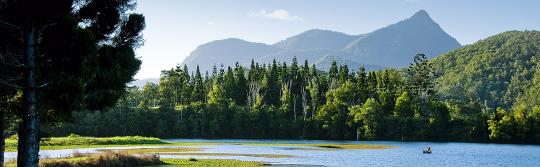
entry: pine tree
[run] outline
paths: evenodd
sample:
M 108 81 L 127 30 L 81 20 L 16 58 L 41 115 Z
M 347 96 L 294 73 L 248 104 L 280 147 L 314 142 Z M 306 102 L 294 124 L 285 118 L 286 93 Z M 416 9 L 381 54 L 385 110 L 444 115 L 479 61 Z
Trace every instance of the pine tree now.
M 237 91 L 236 86 L 236 81 L 234 73 L 231 67 L 229 66 L 224 76 L 223 83 L 222 83 L 225 94 L 225 97 L 233 99 L 237 99 L 234 97 L 237 93 L 235 92 Z
M 384 111 L 386 115 L 391 115 L 391 113 L 394 107 L 395 101 L 395 92 L 393 84 L 390 80 L 390 77 L 389 70 L 384 70 L 382 73 L 382 78 L 380 84 L 379 82 L 378 91 L 378 95 L 380 98 L 381 107 L 383 111 Z
M 378 78 L 377 77 L 377 73 L 373 71 L 372 71 L 368 73 L 367 80 L 367 88 L 368 98 L 371 98 L 378 99 L 377 93 L 377 89 L 378 81 L 377 83 Z
M 291 73 L 289 73 L 289 68 L 287 66 L 286 62 L 282 62 L 284 63 L 280 65 L 278 65 L 279 73 L 279 79 L 278 79 L 282 85 L 283 84 L 288 83 L 291 79 Z
M 235 82 L 236 80 L 235 89 L 235 93 L 234 98 L 237 104 L 241 105 L 245 105 L 247 101 L 247 98 L 248 82 L 245 77 L 245 72 L 243 67 L 238 64 L 238 62 L 236 63 L 235 72 Z
M 186 64 L 184 64 L 183 69 L 182 71 L 181 69 L 180 79 L 180 83 L 181 85 L 179 90 L 180 92 L 178 93 L 179 95 L 178 103 L 184 105 L 190 104 L 192 96 L 191 98 L 193 88 L 192 87 L 191 88 L 192 84 L 190 84 L 191 79 L 188 68 Z
M 264 97 L 265 99 L 265 103 L 269 105 L 277 105 L 279 104 L 280 94 L 280 86 L 278 80 L 279 74 L 277 64 L 275 60 L 274 60 L 272 64 L 266 74 L 264 81 L 265 93 Z
M 369 96 L 367 79 L 367 75 L 364 66 L 361 66 L 358 71 L 357 78 L 357 82 L 356 84 L 358 92 L 357 102 L 358 104 L 362 104 L 365 103 L 365 102 Z
M 343 83 L 350 79 L 349 74 L 349 70 L 347 65 L 345 64 L 346 65 L 341 65 L 339 70 L 338 79 L 339 83 Z
M 200 72 L 199 66 L 197 64 L 195 75 L 193 80 L 194 80 L 192 95 L 191 95 L 193 103 L 194 102 L 204 102 L 205 100 L 205 93 L 203 79 Z
M 170 110 L 174 109 L 177 95 L 176 87 L 177 82 L 175 83 L 177 77 L 176 74 L 177 74 L 175 70 L 171 69 L 172 70 L 165 70 L 161 72 L 161 76 L 159 86 L 159 94 L 160 96 L 159 101 L 159 105 L 161 110 Z
M 251 63 L 250 68 L 248 72 L 248 82 L 250 82 L 250 83 L 256 80 L 257 77 L 255 76 L 259 73 L 256 71 L 260 70 L 258 68 L 258 62 L 256 67 L 255 63 L 253 58 L 251 61 Z
M 337 88 L 339 84 L 338 81 L 339 77 L 338 76 L 338 68 L 337 64 L 335 60 L 333 60 L 331 66 L 329 70 L 328 76 L 328 80 L 329 90 Z
M 430 115 L 428 109 L 428 105 L 434 93 L 435 79 L 434 70 L 432 66 L 429 62 L 427 58 L 424 54 L 417 54 L 414 58 L 414 63 L 411 64 L 407 70 L 406 75 L 407 73 L 407 85 L 410 90 L 413 94 L 412 95 L 415 100 L 414 100 L 417 104 L 419 111 L 421 115 Z

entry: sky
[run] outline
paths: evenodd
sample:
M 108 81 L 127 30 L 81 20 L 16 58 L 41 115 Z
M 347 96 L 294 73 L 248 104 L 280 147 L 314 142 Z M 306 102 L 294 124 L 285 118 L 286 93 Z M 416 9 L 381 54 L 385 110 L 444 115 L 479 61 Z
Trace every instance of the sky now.
M 230 38 L 238 38 L 253 42 L 271 44 L 311 29 L 323 29 L 336 31 L 354 35 L 367 33 L 410 17 L 419 10 L 426 10 L 434 21 L 438 23 L 446 32 L 455 38 L 463 45 L 468 44 L 505 31 L 514 30 L 540 30 L 540 0 L 388 0 L 259 0 L 138 0 L 136 12 L 144 15 L 146 19 L 146 29 L 142 32 L 146 43 L 136 51 L 137 55 L 142 61 L 142 66 L 135 79 L 158 78 L 162 70 L 173 68 L 189 55 L 199 45 L 216 40 Z

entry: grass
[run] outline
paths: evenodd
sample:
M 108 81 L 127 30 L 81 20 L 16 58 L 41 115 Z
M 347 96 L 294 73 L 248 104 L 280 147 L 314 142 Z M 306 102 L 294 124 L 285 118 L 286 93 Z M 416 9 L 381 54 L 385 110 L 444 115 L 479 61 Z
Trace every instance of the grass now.
M 394 148 L 394 146 L 363 144 L 307 144 L 285 143 L 231 143 L 209 142 L 167 142 L 158 138 L 135 136 L 113 137 L 85 137 L 72 134 L 66 137 L 60 137 L 44 138 L 40 143 L 40 150 L 56 150 L 61 149 L 84 148 L 114 147 L 144 146 L 198 146 L 205 145 L 228 144 L 246 145 L 255 146 L 304 146 L 317 147 L 315 148 L 290 148 L 293 149 L 316 150 L 354 149 L 383 149 Z M 13 152 L 17 150 L 17 136 L 6 139 L 6 152 Z
M 255 167 L 256 167 L 265 165 L 261 162 L 220 159 L 197 159 L 193 158 L 183 159 L 159 159 L 159 157 L 151 155 L 144 156 L 133 156 L 128 154 L 111 152 L 107 153 L 90 156 L 47 159 L 41 159 L 39 167 L 111 167 L 138 166 L 166 167 L 183 166 L 201 167 L 216 166 Z M 5 167 L 16 167 L 16 161 L 11 161 L 4 164 Z
M 158 138 L 135 136 L 113 137 L 86 137 L 75 135 L 71 135 L 66 137 L 61 137 L 43 138 L 40 143 L 40 150 L 56 150 L 61 149 L 84 148 L 113 147 L 145 146 L 188 146 L 207 145 L 220 144 L 218 143 L 197 143 L 199 142 L 174 143 L 163 141 Z M 17 151 L 17 136 L 12 136 L 6 140 L 6 152 L 13 152 Z
M 41 166 L 46 163 L 57 162 L 63 161 L 66 162 L 76 162 L 85 160 L 89 158 L 88 156 L 83 156 L 85 157 L 74 157 L 58 158 L 54 158 L 40 159 L 40 166 Z M 15 167 L 17 166 L 17 162 L 15 161 L 8 161 L 4 163 L 4 167 Z
M 197 148 L 177 147 L 173 147 L 169 148 L 147 148 L 125 149 L 101 149 L 97 151 L 106 152 L 121 152 L 131 154 L 150 154 L 167 155 L 198 156 L 244 156 L 253 157 L 274 158 L 289 158 L 294 157 L 294 156 L 283 154 L 245 154 L 223 153 L 193 153 L 195 152 L 204 150 L 204 148 Z
M 100 154 L 96 154 L 89 156 L 72 157 L 62 158 L 41 159 L 39 165 L 41 167 L 115 167 L 138 166 L 153 166 L 166 164 L 160 160 L 159 156 L 153 155 L 131 155 L 127 153 L 115 152 L 107 152 Z M 16 167 L 16 161 L 11 161 L 4 164 L 7 167 Z
M 219 159 L 197 159 L 193 160 L 187 159 L 160 159 L 166 164 L 164 165 L 156 165 L 157 167 L 174 166 L 181 166 L 202 167 L 223 166 L 248 167 L 256 167 L 265 165 L 262 162 L 248 161 L 233 160 Z
M 170 153 L 187 152 L 203 151 L 203 148 L 194 148 L 178 147 L 175 147 L 171 148 L 146 148 L 126 149 L 112 149 L 114 150 L 106 149 L 101 149 L 97 151 L 108 152 L 110 151 L 115 152 L 125 152 L 131 154 L 141 154 L 160 153 Z

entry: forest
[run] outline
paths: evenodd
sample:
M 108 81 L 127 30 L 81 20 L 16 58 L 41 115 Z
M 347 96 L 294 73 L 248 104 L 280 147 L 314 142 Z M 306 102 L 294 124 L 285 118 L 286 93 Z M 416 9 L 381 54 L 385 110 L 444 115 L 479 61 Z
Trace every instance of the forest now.
M 410 66 L 402 69 L 389 69 L 377 71 L 367 71 L 362 67 L 356 70 L 333 62 L 329 72 L 320 71 L 306 60 L 302 66 L 293 57 L 292 64 L 272 62 L 271 64 L 260 64 L 253 61 L 248 68 L 238 65 L 234 67 L 216 67 L 210 72 L 202 72 L 197 69 L 193 73 L 185 66 L 163 71 L 159 84 L 148 83 L 142 88 L 130 87 L 117 104 L 106 112 L 74 112 L 74 122 L 54 124 L 45 128 L 52 136 L 63 136 L 72 133 L 90 136 L 111 136 L 140 135 L 167 138 L 255 138 L 365 140 L 428 141 L 500 142 L 505 143 L 540 143 L 540 106 L 535 106 L 529 111 L 524 109 L 492 108 L 485 102 L 478 100 L 459 100 L 442 98 L 437 87 L 440 77 L 432 63 L 421 53 L 414 57 Z

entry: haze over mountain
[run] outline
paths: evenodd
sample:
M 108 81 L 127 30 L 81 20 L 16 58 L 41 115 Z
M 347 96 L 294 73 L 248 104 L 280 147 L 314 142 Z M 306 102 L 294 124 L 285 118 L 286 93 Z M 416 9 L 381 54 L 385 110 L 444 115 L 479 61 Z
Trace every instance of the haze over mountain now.
M 182 64 L 187 64 L 189 69 L 195 70 L 198 64 L 202 71 L 210 71 L 214 64 L 218 66 L 222 64 L 226 66 L 233 66 L 237 62 L 244 64 L 251 62 L 252 58 L 256 60 L 268 54 L 274 53 L 280 51 L 280 49 L 276 47 L 261 43 L 249 42 L 241 39 L 231 38 L 220 40 L 207 43 L 199 46 L 184 60 Z
M 344 33 L 327 30 L 316 29 L 312 29 L 304 32 L 300 34 L 293 36 L 272 45 L 280 48 L 288 50 L 296 50 L 317 49 L 341 50 L 350 43 L 350 42 L 364 35 L 352 36 Z
M 141 79 L 135 80 L 127 84 L 127 86 L 134 86 L 139 88 L 143 88 L 145 85 L 150 83 L 155 84 L 159 84 L 160 79 L 158 78 L 148 78 L 144 79 Z
M 215 41 L 201 45 L 194 50 L 181 64 L 187 64 L 190 69 L 194 71 L 198 64 L 203 72 L 211 69 L 213 65 L 234 66 L 237 61 L 242 65 L 249 65 L 252 59 L 259 62 L 269 63 L 274 59 L 281 62 L 290 62 L 295 55 L 300 63 L 307 59 L 310 63 L 322 67 L 328 67 L 331 62 L 330 58 L 348 64 L 350 69 L 357 69 L 361 64 L 372 70 L 381 69 L 387 67 L 405 67 L 412 61 L 412 57 L 418 53 L 424 53 L 430 58 L 462 46 L 454 38 L 449 35 L 434 21 L 430 17 L 426 11 L 420 10 L 411 17 L 402 21 L 374 31 L 367 34 L 353 35 L 327 30 L 313 29 L 288 38 L 271 45 L 246 41 L 239 39 L 227 39 Z

